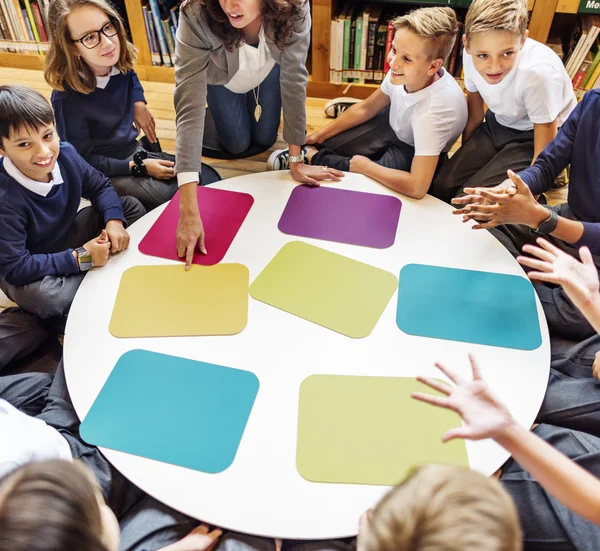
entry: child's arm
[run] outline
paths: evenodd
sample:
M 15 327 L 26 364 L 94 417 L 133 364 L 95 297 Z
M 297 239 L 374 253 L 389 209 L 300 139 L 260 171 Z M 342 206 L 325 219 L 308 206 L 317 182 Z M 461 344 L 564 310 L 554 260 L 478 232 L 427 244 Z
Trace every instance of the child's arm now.
M 390 98 L 378 88 L 367 99 L 353 105 L 342 113 L 339 117 L 316 132 L 309 135 L 306 139 L 306 144 L 319 144 L 327 139 L 339 134 L 344 131 L 359 125 L 371 119 L 390 104 Z
M 418 377 L 419 381 L 442 393 L 445 397 L 434 396 L 421 393 L 412 393 L 413 398 L 430 404 L 457 412 L 463 419 L 464 425 L 447 431 L 441 439 L 445 442 L 457 438 L 477 440 L 492 438 L 512 454 L 513 458 L 537 480 L 546 490 L 567 507 L 590 522 L 600 526 L 600 481 L 595 477 L 533 433 L 527 431 L 518 425 L 506 408 L 496 397 L 482 378 L 475 359 L 470 356 L 474 380 L 465 381 L 441 364 L 435 364 L 456 386 L 450 387 L 433 379 Z
M 132 79 L 133 84 L 132 89 L 132 98 L 134 106 L 134 124 L 138 132 L 143 131 L 146 136 L 151 143 L 155 143 L 157 140 L 155 128 L 155 121 L 146 103 L 143 88 L 136 73 L 132 70 L 133 74 Z
M 581 262 L 553 245 L 543 238 L 538 238 L 537 243 L 541 246 L 525 245 L 522 250 L 536 258 L 521 256 L 517 258 L 518 262 L 535 270 L 528 272 L 528 278 L 562 286 L 568 296 L 583 314 L 597 332 L 600 333 L 600 285 L 596 268 L 590 251 L 586 246 L 580 249 Z
M 532 164 L 534 163 L 538 156 L 556 136 L 558 129 L 558 124 L 556 119 L 550 123 L 534 124 L 534 154 Z
M 484 102 L 479 92 L 466 92 L 467 97 L 468 117 L 466 126 L 462 136 L 463 143 L 467 141 L 472 135 L 475 130 L 483 123 L 484 117 Z
M 395 191 L 416 199 L 422 199 L 427 193 L 431 184 L 439 160 L 439 156 L 415 156 L 413 159 L 410 172 L 384 167 L 363 156 L 354 156 L 350 162 L 350 172 L 360 173 L 372 178 L 387 186 Z
M 210 531 L 208 526 L 203 523 L 193 530 L 185 537 L 181 540 L 166 547 L 160 549 L 159 551 L 209 551 L 213 549 L 222 533 L 220 529 L 216 528 Z
M 62 276 L 79 272 L 78 264 L 72 251 L 67 250 L 51 254 L 31 254 L 27 248 L 26 242 L 27 232 L 27 223 L 24 217 L 13 211 L 3 204 L 0 208 L 0 274 L 10 285 L 21 286 L 41 280 L 44 276 Z

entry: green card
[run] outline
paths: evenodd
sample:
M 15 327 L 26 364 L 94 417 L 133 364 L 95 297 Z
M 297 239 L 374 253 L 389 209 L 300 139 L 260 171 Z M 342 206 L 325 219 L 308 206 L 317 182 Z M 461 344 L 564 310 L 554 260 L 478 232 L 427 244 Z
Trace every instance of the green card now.
M 395 291 L 398 283 L 397 278 L 391 273 L 306 243 L 296 241 L 286 243 L 250 286 L 250 295 L 255 299 L 353 338 L 367 337 L 372 331 Z
M 469 467 L 465 443 L 462 439 L 443 444 L 440 437 L 449 429 L 461 425 L 461 419 L 456 413 L 431 406 L 411 398 L 411 392 L 436 393 L 412 378 L 320 375 L 313 375 L 303 381 L 300 389 L 296 468 L 305 479 L 316 482 L 394 485 L 401 481 L 412 467 L 427 463 L 438 463 Z

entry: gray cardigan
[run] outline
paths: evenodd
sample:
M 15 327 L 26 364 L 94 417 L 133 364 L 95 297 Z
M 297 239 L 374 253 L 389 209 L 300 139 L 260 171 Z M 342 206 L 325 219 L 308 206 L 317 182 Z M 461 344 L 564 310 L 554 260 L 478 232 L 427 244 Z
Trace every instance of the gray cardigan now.
M 176 38 L 175 73 L 176 81 L 174 99 L 176 114 L 176 169 L 178 173 L 200 171 L 207 91 L 207 84 L 227 84 L 239 70 L 239 48 L 227 51 L 222 41 L 212 33 L 206 21 L 202 18 L 198 1 L 181 11 Z M 308 79 L 306 60 L 310 41 L 311 21 L 309 4 L 306 0 L 294 23 L 294 33 L 281 51 L 267 36 L 266 41 L 271 54 L 281 69 L 280 83 L 284 118 L 283 139 L 290 144 L 301 145 L 305 142 L 306 119 L 306 90 Z

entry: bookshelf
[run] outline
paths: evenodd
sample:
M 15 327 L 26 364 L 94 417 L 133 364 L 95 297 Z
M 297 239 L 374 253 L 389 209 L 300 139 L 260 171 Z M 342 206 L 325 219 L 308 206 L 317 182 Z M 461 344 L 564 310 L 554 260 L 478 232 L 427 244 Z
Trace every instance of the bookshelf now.
M 330 26 L 337 0 L 312 0 L 312 54 L 311 65 L 312 69 L 307 95 L 315 97 L 332 98 L 348 93 L 354 97 L 365 98 L 378 86 L 373 84 L 334 84 L 329 81 Z M 139 52 L 136 70 L 140 79 L 155 82 L 174 83 L 174 70 L 170 67 L 152 65 L 142 9 L 141 0 L 125 0 L 125 6 L 128 17 L 132 40 Z M 581 0 L 529 0 L 529 7 L 531 11 L 530 36 L 538 41 L 546 42 L 555 13 L 577 13 Z M 0 66 L 13 67 L 28 69 L 43 69 L 44 60 L 43 55 L 38 55 L 0 52 Z M 384 0 L 383 3 L 408 4 L 416 5 L 423 4 L 445 4 L 444 0 L 417 0 L 413 1 L 395 0 Z M 448 3 L 458 6 L 468 6 L 469 0 L 448 0 Z

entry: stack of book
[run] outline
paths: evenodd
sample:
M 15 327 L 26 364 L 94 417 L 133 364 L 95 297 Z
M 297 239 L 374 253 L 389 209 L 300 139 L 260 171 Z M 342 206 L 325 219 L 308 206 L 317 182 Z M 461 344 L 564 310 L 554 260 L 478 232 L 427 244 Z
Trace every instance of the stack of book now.
M 170 7 L 170 2 L 166 2 L 159 0 L 148 0 L 148 5 L 142 7 L 146 30 L 147 38 L 151 54 L 152 65 L 157 66 L 163 65 L 167 67 L 172 67 L 174 63 L 175 49 L 175 34 L 177 29 L 179 17 L 179 4 Z
M 561 44 L 554 40 L 548 44 L 563 58 L 567 72 L 572 80 L 574 90 L 581 92 L 600 87 L 600 16 L 590 15 L 582 15 L 572 33 L 565 53 L 561 56 Z
M 9 52 L 25 54 L 36 54 L 47 51 L 48 47 L 47 19 L 46 14 L 49 0 L 0 0 L 0 52 Z
M 330 81 L 336 84 L 348 83 L 371 84 L 380 84 L 389 70 L 388 57 L 394 36 L 394 30 L 391 21 L 399 15 L 406 12 L 406 7 L 391 7 L 380 4 L 358 4 L 351 0 L 345 3 L 331 21 L 330 66 Z M 456 77 L 460 77 L 462 72 L 461 38 L 462 24 L 459 24 L 455 45 L 445 65 L 449 73 Z

